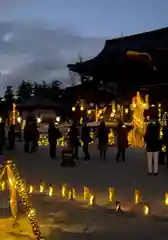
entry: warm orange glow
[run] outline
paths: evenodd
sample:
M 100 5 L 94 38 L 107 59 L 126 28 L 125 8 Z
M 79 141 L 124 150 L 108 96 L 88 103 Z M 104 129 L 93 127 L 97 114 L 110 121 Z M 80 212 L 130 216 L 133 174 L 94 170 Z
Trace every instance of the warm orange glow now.
M 136 204 L 140 204 L 141 203 L 141 199 L 140 192 L 138 189 L 135 189 L 134 196 L 134 203 Z
M 166 192 L 165 195 L 165 205 L 167 205 L 168 207 L 168 192 Z
M 87 200 L 88 197 L 90 192 L 88 187 L 84 187 L 84 200 Z
M 92 194 L 89 195 L 88 205 L 90 206 L 94 205 L 95 201 L 95 196 Z

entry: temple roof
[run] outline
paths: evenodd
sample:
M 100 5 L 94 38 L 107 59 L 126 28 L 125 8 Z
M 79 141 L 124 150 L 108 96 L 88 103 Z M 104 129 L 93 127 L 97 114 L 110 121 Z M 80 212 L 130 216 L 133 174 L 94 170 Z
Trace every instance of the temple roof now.
M 61 107 L 62 105 L 62 103 L 53 101 L 47 98 L 39 98 L 35 96 L 33 96 L 31 97 L 25 101 L 23 101 L 17 104 L 17 107 L 35 107 L 39 108 L 46 107 L 53 107 L 53 108 L 57 107 Z
M 121 69 L 124 65 L 126 69 L 129 64 L 129 68 L 135 69 L 135 67 L 139 67 L 139 63 L 137 64 L 133 61 L 127 61 L 126 56 L 126 51 L 134 51 L 145 52 L 150 54 L 154 62 L 157 66 L 157 71 L 166 74 L 166 79 L 168 75 L 167 68 L 168 70 L 168 27 L 165 28 L 159 29 L 143 33 L 136 34 L 134 35 L 117 38 L 106 41 L 103 49 L 98 55 L 91 59 L 87 61 L 83 62 L 78 62 L 74 64 L 68 64 L 67 66 L 70 70 L 86 76 L 94 76 L 96 73 L 98 76 L 111 73 L 112 72 L 117 70 L 115 69 Z

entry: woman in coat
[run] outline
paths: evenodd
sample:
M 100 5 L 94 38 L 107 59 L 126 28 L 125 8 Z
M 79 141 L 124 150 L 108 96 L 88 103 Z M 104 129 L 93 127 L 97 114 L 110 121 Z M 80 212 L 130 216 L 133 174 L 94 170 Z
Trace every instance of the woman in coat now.
M 98 135 L 97 133 L 98 141 L 98 148 L 100 152 L 100 157 L 106 158 L 106 153 L 108 146 L 108 130 L 106 126 L 104 121 L 102 121 L 99 126 L 98 129 Z
M 158 160 L 159 152 L 161 148 L 160 131 L 160 126 L 158 122 L 156 121 L 148 124 L 145 136 L 144 137 L 145 143 L 146 141 L 146 146 L 148 162 L 148 174 L 150 175 L 155 174 L 153 175 L 158 175 Z
M 126 147 L 127 149 L 128 147 L 128 143 L 127 130 L 125 125 L 121 122 L 120 122 L 117 128 L 117 150 L 116 161 L 119 162 L 120 157 L 122 154 L 122 161 L 125 162 Z

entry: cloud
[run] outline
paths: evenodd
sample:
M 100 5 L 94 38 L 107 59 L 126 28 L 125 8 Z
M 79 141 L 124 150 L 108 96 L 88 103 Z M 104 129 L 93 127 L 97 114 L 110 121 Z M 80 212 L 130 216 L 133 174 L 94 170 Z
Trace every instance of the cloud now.
M 42 80 L 50 80 L 55 79 L 62 80 L 65 85 L 70 83 L 68 71 L 66 64 L 78 61 L 79 53 L 85 59 L 91 58 L 95 56 L 100 52 L 104 45 L 105 39 L 101 38 L 85 38 L 75 34 L 74 30 L 70 31 L 71 28 L 64 27 L 56 29 L 50 29 L 45 26 L 26 24 L 22 24 L 18 22 L 0 22 L 0 71 L 6 72 L 0 78 L 0 87 L 3 87 L 9 84 L 12 85 L 17 86 L 22 79 L 27 79 L 39 82 Z

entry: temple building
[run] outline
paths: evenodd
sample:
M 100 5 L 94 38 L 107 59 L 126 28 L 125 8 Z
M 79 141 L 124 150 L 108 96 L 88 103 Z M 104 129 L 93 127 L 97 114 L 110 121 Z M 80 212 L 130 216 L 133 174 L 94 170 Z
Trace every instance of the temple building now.
M 20 113 L 20 115 L 23 120 L 26 120 L 29 115 L 31 115 L 35 118 L 39 118 L 43 119 L 43 121 L 55 120 L 57 116 L 62 116 L 64 107 L 63 103 L 59 102 L 56 102 L 49 99 L 44 98 L 40 98 L 33 96 L 31 97 L 25 101 L 16 104 L 17 111 L 18 110 Z
M 153 85 L 167 82 L 168 76 L 168 60 L 167 62 L 168 54 L 168 27 L 156 30 L 124 37 L 114 39 L 106 41 L 103 50 L 96 56 L 94 58 L 87 61 L 74 63 L 75 64 L 67 64 L 68 69 L 79 74 L 88 81 L 88 78 L 98 83 L 103 82 L 105 85 L 110 87 L 111 84 L 117 83 L 121 91 L 125 91 L 127 89 L 132 90 L 138 89 L 140 86 Z

